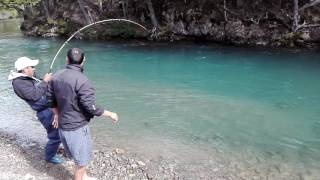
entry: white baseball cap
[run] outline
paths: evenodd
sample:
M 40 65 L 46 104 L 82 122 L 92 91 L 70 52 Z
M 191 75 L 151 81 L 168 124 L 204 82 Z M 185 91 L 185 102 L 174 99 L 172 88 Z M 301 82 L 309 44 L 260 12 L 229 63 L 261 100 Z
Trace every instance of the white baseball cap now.
M 39 60 L 33 60 L 27 57 L 22 57 L 18 58 L 15 62 L 15 67 L 17 71 L 23 70 L 25 68 L 31 66 L 36 66 L 39 62 Z

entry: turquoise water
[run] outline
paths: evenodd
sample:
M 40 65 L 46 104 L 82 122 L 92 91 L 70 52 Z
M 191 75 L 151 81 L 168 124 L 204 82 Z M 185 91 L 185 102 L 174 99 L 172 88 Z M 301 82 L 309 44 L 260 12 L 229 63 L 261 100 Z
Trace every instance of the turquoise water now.
M 66 50 L 74 45 L 85 50 L 87 60 L 85 72 L 94 84 L 97 95 L 97 103 L 108 109 L 119 113 L 120 123 L 114 126 L 108 119 L 96 118 L 91 122 L 96 148 L 107 149 L 118 147 L 127 149 L 131 152 L 153 157 L 161 156 L 179 159 L 187 163 L 200 158 L 203 166 L 217 155 L 226 163 L 236 161 L 245 162 L 242 169 L 259 165 L 264 169 L 271 164 L 285 164 L 284 172 L 306 173 L 313 177 L 318 177 L 320 154 L 320 86 L 319 82 L 320 72 L 320 53 L 313 51 L 298 51 L 236 48 L 211 45 L 187 44 L 150 44 L 138 41 L 130 42 L 86 42 L 73 40 L 62 52 L 54 66 L 56 70 L 64 67 Z M 22 55 L 41 59 L 41 64 L 37 67 L 38 75 L 47 72 L 53 57 L 63 41 L 54 39 L 28 38 L 15 33 L 9 36 L 7 31 L 0 39 L 1 101 L 2 105 L 0 116 L 2 128 L 24 131 L 16 122 L 19 117 L 27 117 L 32 113 L 27 106 L 15 97 L 6 78 L 9 70 L 13 68 L 14 60 Z M 9 113 L 7 107 L 17 104 Z

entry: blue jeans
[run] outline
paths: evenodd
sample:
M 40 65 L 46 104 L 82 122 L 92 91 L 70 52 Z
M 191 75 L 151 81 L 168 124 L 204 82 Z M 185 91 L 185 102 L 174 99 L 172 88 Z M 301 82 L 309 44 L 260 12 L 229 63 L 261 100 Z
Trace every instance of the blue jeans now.
M 47 131 L 47 135 L 48 141 L 45 148 L 45 160 L 47 161 L 51 159 L 57 152 L 60 144 L 61 142 L 58 129 L 56 129 L 52 126 L 53 118 L 53 113 L 51 109 L 48 108 L 44 110 L 37 113 L 37 116 L 39 120 L 43 126 L 46 130 Z

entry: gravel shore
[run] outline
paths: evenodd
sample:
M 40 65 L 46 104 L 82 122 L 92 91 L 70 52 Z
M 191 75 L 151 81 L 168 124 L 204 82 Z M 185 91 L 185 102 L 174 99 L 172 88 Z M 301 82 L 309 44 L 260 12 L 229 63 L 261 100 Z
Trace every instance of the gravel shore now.
M 119 147 L 109 152 L 98 151 L 96 150 L 93 152 L 94 156 L 92 161 L 88 168 L 88 174 L 102 180 L 126 180 L 137 179 L 142 180 L 161 179 L 198 179 L 229 180 L 291 180 L 316 180 L 316 173 L 309 171 L 303 175 L 296 171 L 289 171 L 285 168 L 285 164 L 277 166 L 273 165 L 266 168 L 265 166 L 260 167 L 240 168 L 238 161 L 231 164 L 215 161 L 205 165 L 195 162 L 189 167 L 178 161 L 166 158 L 148 159 L 144 159 L 137 155 L 127 152 Z M 46 163 L 43 158 L 44 154 L 44 145 L 40 145 L 39 143 L 26 140 L 20 140 L 17 136 L 0 131 L 0 180 L 71 180 L 73 176 L 73 169 L 74 165 L 72 161 L 65 158 L 66 162 L 61 165 L 54 165 Z M 58 152 L 63 156 L 63 148 Z
M 9 135 L 5 133 L 1 133 L 0 136 L 0 180 L 43 180 L 66 179 L 70 179 L 71 175 L 69 171 L 63 166 L 51 166 L 46 163 L 43 158 L 43 149 L 37 144 L 32 142 L 21 144 L 18 143 L 16 137 Z
M 93 153 L 94 156 L 92 161 L 88 168 L 88 174 L 97 178 L 100 180 L 115 180 L 138 179 L 140 180 L 147 179 L 209 179 L 230 180 L 235 178 L 222 171 L 218 171 L 219 167 L 212 170 L 216 172 L 213 175 L 211 171 L 205 171 L 195 168 L 191 169 L 187 167 L 188 171 L 176 160 L 170 160 L 165 158 L 149 159 L 144 159 L 119 148 L 117 148 L 109 152 L 97 151 L 96 149 Z M 22 140 L 15 135 L 6 133 L 0 131 L 0 179 L 3 180 L 65 180 L 71 180 L 73 176 L 73 169 L 74 165 L 72 161 L 66 158 L 64 163 L 61 165 L 54 165 L 46 163 L 43 158 L 44 154 L 44 146 L 36 142 L 26 140 Z M 63 148 L 58 152 L 63 156 Z
M 23 141 L 21 142 L 14 136 L 0 131 L 0 180 L 55 180 L 53 179 L 65 180 L 72 179 L 73 169 L 74 165 L 72 161 L 66 158 L 65 157 L 66 162 L 61 165 L 54 165 L 46 163 L 43 158 L 44 151 L 43 146 L 35 142 L 28 142 Z M 123 149 L 114 149 L 113 151 L 109 152 L 94 151 L 94 158 L 88 169 L 88 174 L 99 179 L 110 179 L 114 180 L 119 179 L 182 179 L 174 170 L 174 165 L 172 164 L 167 167 L 169 168 L 162 168 L 159 166 L 148 166 L 153 162 L 139 160 L 129 156 Z M 62 155 L 63 150 L 59 151 Z

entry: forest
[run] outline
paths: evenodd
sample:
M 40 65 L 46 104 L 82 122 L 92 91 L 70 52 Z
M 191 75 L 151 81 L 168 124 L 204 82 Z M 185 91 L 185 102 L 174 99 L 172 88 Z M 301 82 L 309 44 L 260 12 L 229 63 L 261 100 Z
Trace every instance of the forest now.
M 288 46 L 292 47 L 303 46 L 312 46 L 320 42 L 320 0 L 204 0 L 93 0 L 78 0 L 74 1 L 62 0 L 38 0 L 34 1 L 30 0 L 26 1 L 2 0 L 0 3 L 0 8 L 9 8 L 17 10 L 24 19 L 21 28 L 26 35 L 35 36 L 68 36 L 77 29 L 87 24 L 97 21 L 110 18 L 121 18 L 133 20 L 149 28 L 149 33 L 144 33 L 122 24 L 104 25 L 79 35 L 78 38 L 87 39 L 134 38 L 144 38 L 155 41 L 199 40 L 217 42 L 227 44 L 257 46 Z

